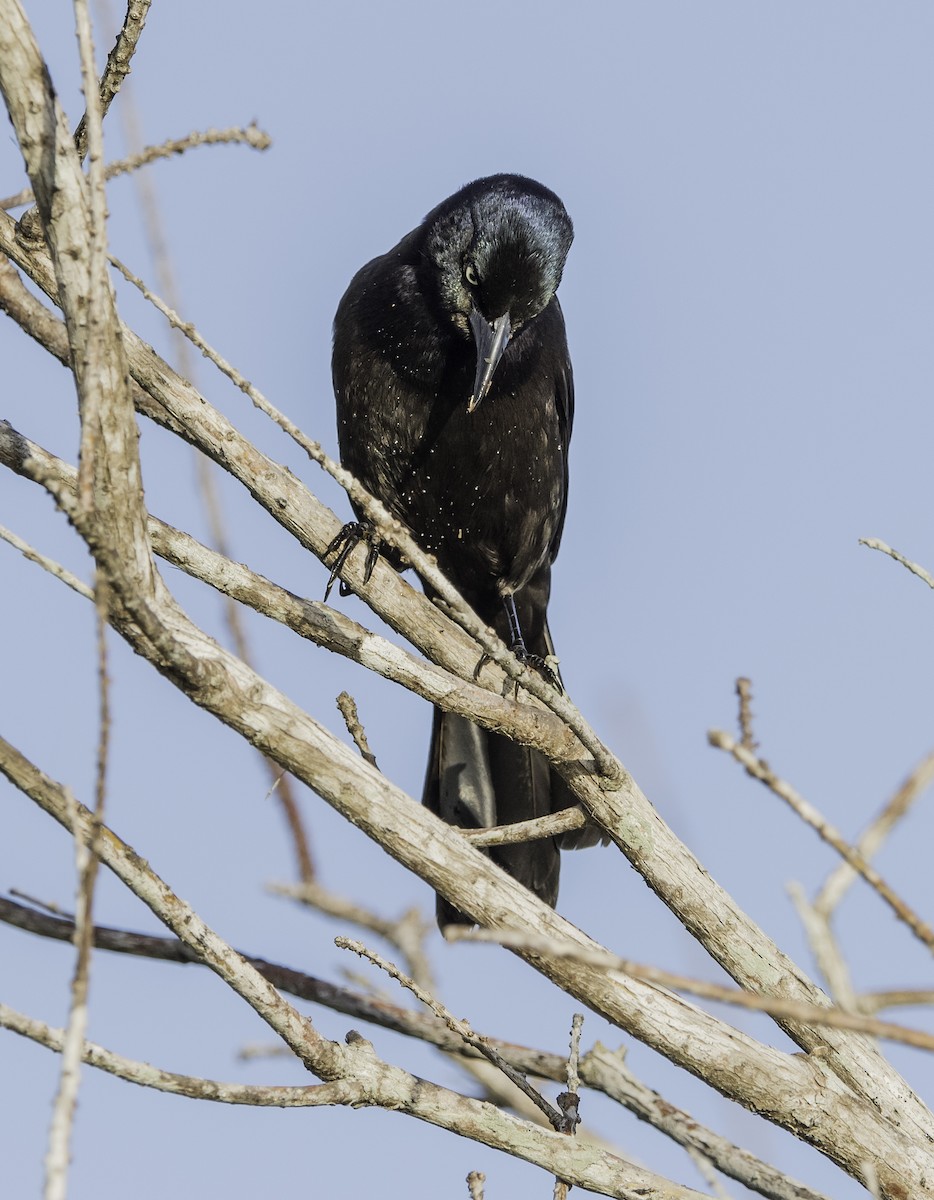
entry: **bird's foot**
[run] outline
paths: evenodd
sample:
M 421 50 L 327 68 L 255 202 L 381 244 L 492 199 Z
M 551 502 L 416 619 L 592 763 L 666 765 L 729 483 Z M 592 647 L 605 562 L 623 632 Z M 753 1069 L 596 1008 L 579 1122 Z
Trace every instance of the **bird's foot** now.
M 553 654 L 546 657 L 528 653 L 523 641 L 520 642 L 510 647 L 516 658 L 524 665 L 536 670 L 558 691 L 563 693 L 563 687 L 557 670 L 558 660 Z M 476 682 L 482 669 L 491 660 L 491 656 L 484 653 L 479 660 L 473 672 L 473 677 Z M 519 682 L 515 682 L 515 690 L 518 694 Z
M 557 670 L 558 660 L 553 654 L 545 657 L 529 653 L 526 649 L 524 643 L 520 641 L 518 645 L 512 647 L 513 652 L 519 661 L 524 665 L 538 671 L 548 683 L 558 691 L 563 693 L 563 687 Z
M 337 557 L 333 565 L 323 598 L 327 602 L 334 583 L 338 578 L 352 552 L 360 542 L 367 543 L 367 554 L 364 569 L 363 583 L 368 584 L 380 552 L 381 540 L 375 528 L 368 523 L 355 521 L 346 523 L 329 545 L 325 553 L 325 558 L 336 552 Z M 340 579 L 339 594 L 344 597 L 351 593 L 351 589 L 344 581 Z

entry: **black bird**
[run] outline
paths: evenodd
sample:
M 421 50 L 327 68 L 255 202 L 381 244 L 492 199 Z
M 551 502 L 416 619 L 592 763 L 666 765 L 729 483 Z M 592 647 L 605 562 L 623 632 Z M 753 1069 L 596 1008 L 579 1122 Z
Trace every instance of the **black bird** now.
M 573 416 L 573 385 L 563 317 L 556 294 L 573 234 L 571 221 L 556 194 L 521 175 L 500 174 L 472 182 L 439 205 L 394 248 L 365 265 L 352 280 L 335 314 L 332 366 L 342 463 L 408 527 L 478 614 L 520 655 L 539 665 L 555 663 L 546 615 L 551 571 L 564 525 L 568 485 L 568 448 Z M 435 710 L 423 802 L 451 824 L 473 828 L 510 823 L 549 814 L 576 802 L 567 787 L 541 754 L 484 730 L 460 716 Z M 558 838 L 492 849 L 492 858 L 551 906 L 557 901 L 559 870 Z M 368 541 L 371 567 L 379 539 L 362 523 L 346 527 L 337 541 L 336 573 L 355 543 Z M 561 846 L 593 845 L 600 834 L 589 828 L 561 836 Z M 438 918 L 440 925 L 467 919 L 439 897 Z

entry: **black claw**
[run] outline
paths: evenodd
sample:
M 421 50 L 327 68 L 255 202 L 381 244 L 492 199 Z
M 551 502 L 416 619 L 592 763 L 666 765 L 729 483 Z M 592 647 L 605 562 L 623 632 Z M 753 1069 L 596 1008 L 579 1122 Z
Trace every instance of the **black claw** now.
M 479 680 L 479 676 L 482 669 L 488 662 L 492 661 L 491 657 L 488 653 L 483 653 L 478 661 L 473 673 L 473 678 L 475 682 Z
M 326 603 L 334 584 L 344 567 L 350 555 L 359 543 L 365 541 L 368 547 L 364 570 L 364 584 L 368 584 L 380 552 L 380 539 L 373 527 L 363 522 L 347 522 L 325 550 L 325 559 L 333 553 L 337 553 L 337 557 L 333 565 L 325 591 L 324 599 Z M 350 595 L 352 589 L 341 579 L 338 592 L 342 596 Z
M 520 650 L 514 647 L 513 651 L 518 659 L 526 665 L 536 670 L 559 692 L 563 692 L 563 686 L 557 673 L 547 659 L 537 655 L 526 653 L 523 645 Z

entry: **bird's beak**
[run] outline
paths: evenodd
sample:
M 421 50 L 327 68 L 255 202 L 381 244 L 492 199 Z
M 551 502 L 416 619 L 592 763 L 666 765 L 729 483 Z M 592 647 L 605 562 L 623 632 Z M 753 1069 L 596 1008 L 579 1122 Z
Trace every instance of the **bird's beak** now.
M 473 393 L 468 404 L 468 413 L 474 412 L 489 391 L 494 372 L 507 346 L 511 333 L 510 317 L 507 312 L 490 324 L 474 307 L 469 315 L 469 322 L 475 339 L 477 354 L 477 366 Z

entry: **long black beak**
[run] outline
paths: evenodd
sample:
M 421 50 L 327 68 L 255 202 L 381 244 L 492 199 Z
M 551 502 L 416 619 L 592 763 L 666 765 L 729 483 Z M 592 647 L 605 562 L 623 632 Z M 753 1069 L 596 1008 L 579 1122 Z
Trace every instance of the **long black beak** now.
M 477 352 L 477 366 L 473 393 L 468 404 L 468 413 L 474 412 L 489 391 L 495 370 L 507 346 L 511 333 L 511 325 L 508 312 L 497 318 L 491 326 L 475 307 L 468 318 L 475 340 Z

